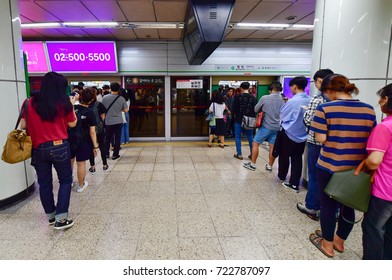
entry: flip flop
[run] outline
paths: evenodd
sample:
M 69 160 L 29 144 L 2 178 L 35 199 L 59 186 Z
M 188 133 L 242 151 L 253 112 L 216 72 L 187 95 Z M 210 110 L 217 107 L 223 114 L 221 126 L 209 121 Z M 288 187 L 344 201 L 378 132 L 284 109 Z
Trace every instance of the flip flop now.
M 323 254 L 329 258 L 333 258 L 335 256 L 326 252 L 322 247 L 322 240 L 324 239 L 318 236 L 314 233 L 312 233 L 311 235 L 310 233 L 309 239 L 314 246 L 320 250 Z

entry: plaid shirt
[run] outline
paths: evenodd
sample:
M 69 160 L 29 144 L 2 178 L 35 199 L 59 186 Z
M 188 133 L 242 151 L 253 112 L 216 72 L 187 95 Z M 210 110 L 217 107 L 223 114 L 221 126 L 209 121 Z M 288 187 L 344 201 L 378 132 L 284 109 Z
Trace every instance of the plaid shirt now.
M 308 106 L 308 108 L 304 115 L 304 123 L 307 128 L 309 133 L 308 136 L 307 142 L 320 146 L 322 146 L 322 144 L 316 140 L 314 132 L 315 131 L 309 130 L 317 107 L 321 104 L 328 102 L 328 101 L 322 93 L 319 93 L 317 96 L 313 97 Z

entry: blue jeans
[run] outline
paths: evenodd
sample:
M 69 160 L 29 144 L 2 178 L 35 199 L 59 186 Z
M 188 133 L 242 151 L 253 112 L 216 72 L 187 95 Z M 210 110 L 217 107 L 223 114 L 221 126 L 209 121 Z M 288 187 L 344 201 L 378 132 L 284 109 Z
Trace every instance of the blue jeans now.
M 235 122 L 234 125 L 235 132 L 235 136 L 236 150 L 238 155 L 240 156 L 242 155 L 241 144 L 241 133 L 244 132 L 246 133 L 246 136 L 248 140 L 250 149 L 250 155 L 252 151 L 253 135 L 253 130 L 246 130 L 241 127 L 241 123 L 239 123 Z
M 129 114 L 127 111 L 125 114 L 126 120 L 126 124 L 125 122 L 122 126 L 121 139 L 121 143 L 124 143 L 129 142 Z
M 316 166 L 317 161 L 321 150 L 321 146 L 307 142 L 308 148 L 308 191 L 306 195 L 305 201 L 305 205 L 308 209 L 315 210 L 320 210 L 320 191 L 317 183 Z
M 68 217 L 68 210 L 70 201 L 72 177 L 70 150 L 68 142 L 62 143 L 64 144 L 54 146 L 52 141 L 41 144 L 38 148 L 33 148 L 31 164 L 35 168 L 37 175 L 41 202 L 49 220 L 50 219 L 55 218 L 57 222 Z M 60 185 L 58 193 L 57 204 L 55 206 L 53 190 L 52 165 L 55 168 Z
M 392 256 L 392 202 L 388 201 L 372 196 L 370 202 L 368 212 L 364 214 L 364 219 L 362 223 L 363 237 L 363 260 L 380 260 L 387 259 L 391 260 Z

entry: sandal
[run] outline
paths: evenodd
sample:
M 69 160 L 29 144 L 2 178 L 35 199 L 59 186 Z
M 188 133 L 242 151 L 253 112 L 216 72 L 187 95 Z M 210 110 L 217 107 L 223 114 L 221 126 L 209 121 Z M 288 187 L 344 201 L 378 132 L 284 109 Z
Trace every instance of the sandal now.
M 315 229 L 315 233 L 318 237 L 322 238 L 322 233 L 321 229 L 317 229 L 316 231 Z M 334 250 L 340 253 L 343 253 L 344 251 L 344 249 L 342 250 L 338 248 L 336 247 L 338 246 L 333 245 Z
M 243 157 L 237 154 L 235 154 L 234 157 L 240 160 L 243 160 Z
M 208 147 L 211 148 L 212 146 L 212 144 L 208 143 Z
M 314 233 L 312 233 L 311 235 L 310 233 L 309 239 L 314 246 L 320 250 L 323 254 L 329 258 L 333 258 L 335 256 L 332 254 L 330 254 L 323 249 L 322 246 L 322 240 L 324 239 L 318 236 Z
M 223 149 L 225 147 L 223 146 L 225 145 L 221 144 L 218 146 Z

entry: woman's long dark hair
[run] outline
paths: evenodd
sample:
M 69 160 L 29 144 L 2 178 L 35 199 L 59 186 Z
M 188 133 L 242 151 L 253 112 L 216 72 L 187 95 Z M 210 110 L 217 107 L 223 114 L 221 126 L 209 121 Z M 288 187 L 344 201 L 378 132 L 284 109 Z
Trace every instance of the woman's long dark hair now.
M 52 122 L 57 118 L 55 117 L 65 116 L 70 113 L 73 109 L 73 107 L 66 92 L 67 87 L 68 83 L 67 79 L 62 75 L 55 72 L 48 72 L 43 78 L 41 88 L 39 94 L 32 99 L 32 104 L 42 120 Z

